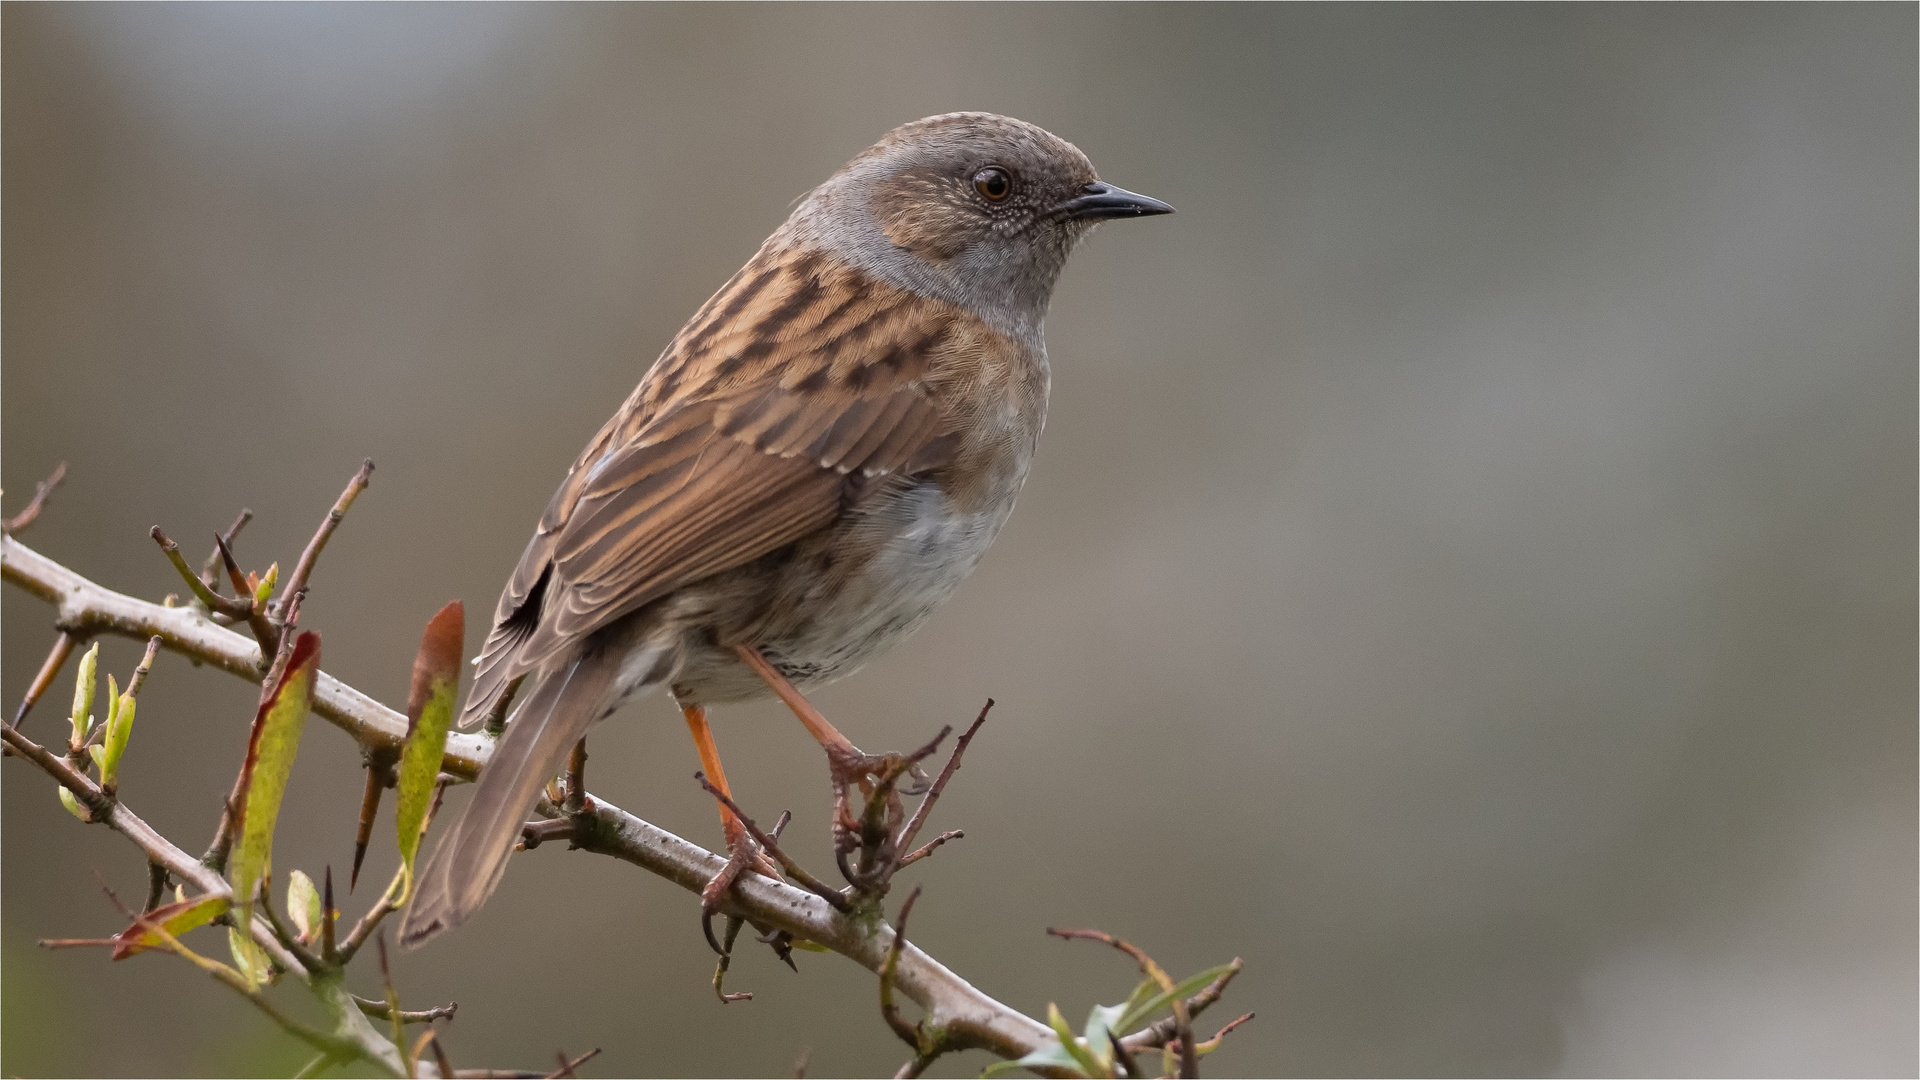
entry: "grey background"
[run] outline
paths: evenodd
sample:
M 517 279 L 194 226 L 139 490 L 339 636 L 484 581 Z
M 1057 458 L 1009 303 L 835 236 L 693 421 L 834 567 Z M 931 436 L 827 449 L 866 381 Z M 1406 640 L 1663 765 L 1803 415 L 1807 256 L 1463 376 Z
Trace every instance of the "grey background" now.
M 239 546 L 247 562 L 289 561 L 362 455 L 380 468 L 322 564 L 307 612 L 333 674 L 398 704 L 422 622 L 450 597 L 469 602 L 469 642 L 563 468 L 678 326 L 814 183 L 898 122 L 963 107 L 1014 113 L 1078 142 L 1109 179 L 1177 204 L 1178 217 L 1106 227 L 1074 259 L 1050 318 L 1054 409 L 1022 507 L 971 583 L 913 641 L 817 700 L 863 746 L 900 748 L 1001 701 L 935 823 L 969 834 L 924 867 L 915 937 L 989 992 L 1034 1013 L 1119 999 L 1132 977 L 1115 955 L 1042 937 L 1045 925 L 1097 925 L 1133 938 L 1177 970 L 1245 957 L 1228 1009 L 1259 1012 L 1210 1066 L 1216 1074 L 1913 1074 L 1916 1070 L 1916 13 L 1911 5 L 1603 7 L 11 6 L 4 7 L 4 479 L 10 510 L 63 457 L 73 478 L 27 542 L 111 586 L 155 598 L 177 587 L 144 531 L 158 522 L 196 550 L 244 504 L 260 515 Z M 447 1039 L 458 1063 L 527 1066 L 604 1045 L 595 1074 L 780 1074 L 810 1045 L 814 1075 L 891 1072 L 904 1053 L 878 1018 L 871 977 L 838 958 L 802 954 L 800 976 L 748 951 L 733 978 L 759 999 L 722 1009 L 689 895 L 611 861 L 549 849 L 520 858 L 480 919 L 395 970 L 409 1003 L 461 1002 Z M 5 766 L 3 1070 L 12 1075 L 291 1071 L 306 1054 L 181 963 L 34 949 L 35 939 L 114 930 L 90 871 L 137 895 L 145 875 L 125 843 L 66 817 L 43 776 Z M 132 806 L 189 846 L 203 845 L 245 739 L 248 688 L 169 657 L 145 692 L 123 791 Z M 594 736 L 594 788 L 708 845 L 719 835 L 679 719 L 653 700 Z M 732 779 L 750 811 L 797 810 L 796 848 L 823 870 L 826 792 L 816 751 L 779 707 L 717 714 Z M 348 739 L 313 724 L 288 801 L 276 866 L 345 870 L 360 779 Z M 5 593 L 5 700 L 16 701 L 51 636 L 44 605 Z M 112 642 L 106 667 L 125 676 L 137 650 Z M 58 700 L 27 730 L 53 737 Z

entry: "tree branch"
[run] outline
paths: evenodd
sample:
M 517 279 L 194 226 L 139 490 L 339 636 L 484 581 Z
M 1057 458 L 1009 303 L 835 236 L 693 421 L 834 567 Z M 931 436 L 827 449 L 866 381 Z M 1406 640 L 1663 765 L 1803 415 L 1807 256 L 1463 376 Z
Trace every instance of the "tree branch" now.
M 35 495 L 26 507 L 17 515 L 0 523 L 0 528 L 9 533 L 17 533 L 31 526 L 43 510 L 51 493 L 63 482 L 67 471 L 67 462 L 61 461 L 46 480 L 37 483 Z
M 195 607 L 168 608 L 108 590 L 5 535 L 0 538 L 0 577 L 56 607 L 55 627 L 77 635 L 112 634 L 140 639 L 157 636 L 165 648 L 258 684 L 261 679 L 259 644 L 216 624 Z M 926 1023 L 946 1030 L 954 1047 L 974 1047 L 1016 1059 L 1054 1040 L 1050 1028 L 983 993 L 910 942 L 900 949 L 895 975 L 895 988 L 928 1012 Z M 813 893 L 756 875 L 744 875 L 726 896 L 725 911 L 823 945 L 877 974 L 886 966 L 895 935 L 883 920 L 841 913 Z M 576 846 L 627 861 L 699 895 L 727 860 L 593 796 L 573 819 Z M 368 751 L 393 751 L 404 742 L 407 717 L 322 672 L 315 682 L 312 711 L 348 733 Z M 491 742 L 481 736 L 453 733 L 448 740 L 442 771 L 463 780 L 474 779 L 491 750 Z M 171 852 L 161 863 L 195 885 L 210 872 L 141 823 L 137 825 L 157 846 L 145 850 Z M 108 822 L 125 833 L 117 815 L 125 809 L 117 804 Z

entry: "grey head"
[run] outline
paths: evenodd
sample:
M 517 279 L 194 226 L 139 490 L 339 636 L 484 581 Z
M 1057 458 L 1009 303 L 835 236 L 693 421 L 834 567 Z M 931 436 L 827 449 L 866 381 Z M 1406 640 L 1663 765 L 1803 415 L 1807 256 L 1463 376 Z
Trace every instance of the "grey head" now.
M 1168 204 L 1103 183 L 1085 155 L 1069 142 L 1025 121 L 988 113 L 964 112 L 928 117 L 894 129 L 807 196 L 781 231 L 788 243 L 823 248 L 863 270 L 900 287 L 968 308 L 1001 332 L 1037 343 L 1055 281 L 1073 248 L 1100 220 L 1172 213 Z

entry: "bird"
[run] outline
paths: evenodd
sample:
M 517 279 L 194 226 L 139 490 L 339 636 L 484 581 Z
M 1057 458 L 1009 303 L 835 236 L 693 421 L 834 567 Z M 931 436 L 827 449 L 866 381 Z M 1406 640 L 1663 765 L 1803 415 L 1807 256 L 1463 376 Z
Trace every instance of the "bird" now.
M 710 782 L 730 796 L 706 709 L 776 694 L 822 743 L 840 786 L 868 760 L 805 700 L 802 690 L 848 675 L 914 631 L 974 568 L 1013 510 L 1043 426 L 1051 378 L 1042 327 L 1057 280 L 1072 250 L 1099 222 L 1173 213 L 1170 204 L 1105 183 L 1075 145 L 1018 118 L 959 111 L 899 125 L 805 196 L 758 250 L 684 325 L 570 467 L 501 594 L 459 721 L 463 728 L 504 723 L 471 798 L 421 868 L 400 936 L 412 948 L 472 917 L 498 885 L 528 815 L 591 725 L 643 693 L 664 688 L 681 709 Z M 769 872 L 740 822 L 722 803 L 721 820 L 731 853 Z

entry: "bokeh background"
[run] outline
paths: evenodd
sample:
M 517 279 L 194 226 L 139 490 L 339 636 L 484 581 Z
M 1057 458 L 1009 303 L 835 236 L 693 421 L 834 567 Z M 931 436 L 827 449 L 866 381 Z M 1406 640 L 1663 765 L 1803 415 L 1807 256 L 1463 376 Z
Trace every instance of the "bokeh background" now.
M 896 123 L 962 107 L 1014 113 L 1078 142 L 1110 180 L 1172 201 L 1179 216 L 1101 229 L 1065 274 L 1050 321 L 1054 409 L 1021 509 L 971 582 L 913 641 L 817 700 L 863 746 L 905 747 L 1000 700 L 935 824 L 968 834 L 923 867 L 914 937 L 990 993 L 1034 1013 L 1119 999 L 1133 973 L 1109 951 L 1044 938 L 1046 925 L 1099 925 L 1186 971 L 1242 955 L 1249 966 L 1215 1019 L 1258 1011 L 1211 1064 L 1214 1074 L 1914 1074 L 1916 1053 L 1916 12 L 1912 6 L 69 6 L 4 7 L 4 479 L 9 510 L 62 458 L 73 475 L 27 543 L 114 587 L 155 598 L 178 587 L 144 531 L 157 522 L 196 550 L 243 505 L 259 514 L 238 547 L 250 564 L 290 560 L 363 455 L 379 470 L 323 561 L 306 614 L 333 674 L 398 704 L 422 622 L 450 597 L 468 601 L 470 642 L 564 467 L 678 327 L 811 186 Z M 458 1063 L 538 1067 L 558 1048 L 606 1047 L 594 1074 L 780 1075 L 810 1046 L 812 1076 L 890 1073 L 904 1052 L 878 1018 L 871 977 L 839 958 L 801 954 L 799 976 L 750 949 L 732 976 L 756 1001 L 721 1008 L 691 896 L 612 861 L 550 849 L 520 857 L 479 919 L 395 969 L 408 1002 L 460 1001 L 447 1041 Z M 123 841 L 69 819 L 44 778 L 12 763 L 4 771 L 3 1070 L 10 1075 L 244 1074 L 297 1068 L 306 1052 L 183 964 L 33 947 L 117 928 L 91 872 L 137 896 L 145 871 Z M 133 807 L 188 846 L 204 844 L 244 743 L 251 690 L 168 657 L 147 684 L 123 790 Z M 710 846 L 719 832 L 679 719 L 659 700 L 631 708 L 595 735 L 591 784 L 612 800 Z M 798 812 L 796 849 L 825 866 L 826 784 L 812 743 L 778 707 L 724 709 L 717 731 L 748 809 Z M 361 776 L 348 739 L 314 723 L 282 822 L 278 867 L 346 867 Z M 46 607 L 11 589 L 4 598 L 5 700 L 16 701 L 51 637 Z M 130 671 L 136 646 L 109 641 L 105 669 Z M 940 1063 L 953 1076 L 987 1064 L 978 1052 Z M 28 729 L 52 738 L 58 699 Z

